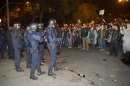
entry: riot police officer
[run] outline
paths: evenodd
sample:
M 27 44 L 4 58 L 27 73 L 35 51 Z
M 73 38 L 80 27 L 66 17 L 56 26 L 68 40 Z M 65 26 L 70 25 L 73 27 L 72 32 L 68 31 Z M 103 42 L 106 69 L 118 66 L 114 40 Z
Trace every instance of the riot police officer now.
M 45 74 L 45 71 L 41 71 L 40 64 L 41 66 L 41 59 L 39 55 L 39 42 L 42 42 L 43 41 L 42 36 L 44 36 L 44 32 L 37 32 L 37 27 L 38 25 L 36 23 L 32 23 L 30 26 L 30 32 L 27 37 L 29 41 L 30 45 L 30 52 L 32 57 L 32 61 L 30 62 L 32 62 L 31 67 L 30 79 L 37 80 L 38 78 L 34 76 L 35 71 L 37 68 L 38 74 L 38 75 Z
M 45 42 L 44 37 L 42 37 L 43 41 L 39 43 L 39 53 L 41 60 L 41 64 L 43 64 L 44 58 L 44 44 Z M 39 23 L 38 26 L 38 32 L 43 32 L 43 23 Z
M 48 70 L 48 75 L 51 76 L 52 76 L 56 74 L 52 72 L 53 67 L 55 71 L 56 70 L 58 69 L 56 63 L 56 58 L 57 46 L 58 42 L 57 33 L 55 27 L 56 21 L 54 19 L 50 19 L 52 20 L 49 20 L 49 24 L 47 28 L 47 43 L 50 55 L 50 62 Z
M 0 59 L 4 59 L 4 48 L 5 40 L 4 36 L 2 32 L 2 29 L 0 27 Z
M 7 34 L 7 45 L 8 49 L 7 47 L 8 52 L 8 56 L 9 58 L 7 59 L 11 59 L 14 60 L 15 56 L 14 54 L 14 50 L 12 40 L 11 33 L 13 29 L 11 26 L 9 29 L 8 27 Z
M 21 44 L 20 46 L 21 42 L 20 44 L 21 40 L 21 36 L 22 32 L 20 29 L 20 25 L 22 24 L 18 23 L 15 23 L 12 31 L 11 32 L 12 42 L 14 50 L 15 56 L 15 63 L 16 71 L 21 72 L 24 70 L 20 67 L 20 58 Z
M 26 68 L 31 68 L 31 60 L 30 47 L 29 41 L 28 37 L 27 37 L 30 32 L 31 34 L 30 30 L 31 32 L 29 25 L 26 29 L 26 31 L 24 33 L 24 41 L 27 54 L 26 61 Z

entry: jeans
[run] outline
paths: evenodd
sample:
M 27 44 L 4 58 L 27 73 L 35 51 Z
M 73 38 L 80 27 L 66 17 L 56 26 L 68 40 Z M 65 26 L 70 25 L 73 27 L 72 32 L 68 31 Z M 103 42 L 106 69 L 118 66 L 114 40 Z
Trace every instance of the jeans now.
M 104 48 L 105 46 L 105 40 L 103 39 L 99 39 L 99 46 L 100 48 Z

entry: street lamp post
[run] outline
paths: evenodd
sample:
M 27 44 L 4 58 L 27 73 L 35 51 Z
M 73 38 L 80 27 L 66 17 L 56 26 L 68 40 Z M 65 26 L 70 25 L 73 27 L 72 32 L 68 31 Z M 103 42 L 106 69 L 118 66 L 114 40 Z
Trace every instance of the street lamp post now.
M 9 16 L 9 1 L 8 0 L 6 0 L 6 16 L 7 16 L 7 28 L 9 28 L 10 27 L 10 16 Z M 26 4 L 29 4 L 29 2 L 26 2 Z M 17 3 L 17 4 L 21 4 L 21 3 Z M 11 3 L 14 4 L 14 3 Z M 22 4 L 23 4 L 23 3 Z
M 6 0 L 6 5 L 3 5 L 0 9 L 0 14 L 5 6 L 6 8 L 6 13 L 7 19 L 6 17 L 7 21 L 7 28 L 11 27 L 10 26 L 10 22 L 9 9 L 9 5 L 20 4 L 26 4 L 27 6 L 28 7 L 31 3 L 28 1 L 24 3 L 19 3 L 13 2 L 9 3 L 9 0 Z M 39 9 L 39 4 L 37 2 L 36 5 L 38 8 L 36 9 Z M 18 8 L 18 10 L 19 10 L 19 9 Z
M 10 22 L 9 11 L 9 4 L 8 0 L 6 0 L 6 6 L 7 18 L 7 28 L 11 27 L 10 26 Z

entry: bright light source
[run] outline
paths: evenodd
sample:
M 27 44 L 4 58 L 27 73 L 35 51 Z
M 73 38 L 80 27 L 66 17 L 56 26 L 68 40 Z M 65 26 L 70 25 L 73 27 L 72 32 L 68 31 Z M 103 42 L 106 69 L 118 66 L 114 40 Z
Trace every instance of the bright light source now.
M 120 2 L 126 2 L 124 1 L 128 2 L 130 0 L 117 0 Z
M 0 18 L 0 22 L 1 24 L 1 20 Z
M 124 0 L 119 0 L 119 2 L 122 2 Z
M 28 1 L 26 2 L 27 6 L 30 2 Z
M 16 11 L 20 11 L 20 8 L 16 8 Z

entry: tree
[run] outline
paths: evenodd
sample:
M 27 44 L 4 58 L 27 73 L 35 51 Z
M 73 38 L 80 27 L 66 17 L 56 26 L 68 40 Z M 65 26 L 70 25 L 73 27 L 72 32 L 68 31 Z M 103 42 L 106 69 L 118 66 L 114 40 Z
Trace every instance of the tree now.
M 91 20 L 95 20 L 97 16 L 97 11 L 96 7 L 92 5 L 87 3 L 85 3 L 81 4 L 78 8 L 76 12 L 75 10 L 74 16 L 75 20 L 79 19 L 84 22 L 91 21 Z
M 92 19 L 95 19 L 97 14 L 97 12 L 96 14 L 97 10 L 95 6 L 89 3 L 86 3 L 81 0 L 56 0 L 54 1 L 54 0 L 50 2 L 52 3 L 50 3 L 55 10 L 55 18 L 61 22 L 66 23 L 73 23 L 79 19 L 83 21 L 88 21 Z

